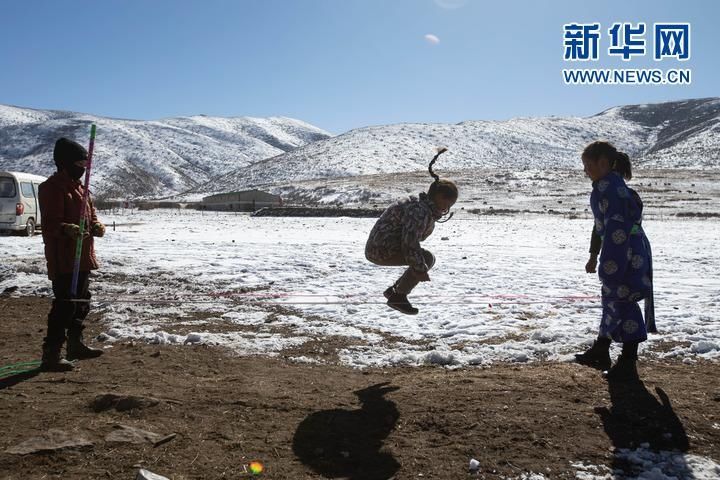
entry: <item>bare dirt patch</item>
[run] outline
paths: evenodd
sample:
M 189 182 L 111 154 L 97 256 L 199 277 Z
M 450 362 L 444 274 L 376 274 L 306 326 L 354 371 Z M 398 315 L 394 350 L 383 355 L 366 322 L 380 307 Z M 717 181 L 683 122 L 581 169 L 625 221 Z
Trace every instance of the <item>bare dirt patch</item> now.
M 247 464 L 258 459 L 266 466 L 265 478 L 284 479 L 339 478 L 366 479 L 467 479 L 467 465 L 472 456 L 481 462 L 480 478 L 498 478 L 536 471 L 550 478 L 575 478 L 571 462 L 579 461 L 625 468 L 613 458 L 613 449 L 647 443 L 658 449 L 676 449 L 720 459 L 720 392 L 718 363 L 700 362 L 695 364 L 643 362 L 640 369 L 644 383 L 608 385 L 596 371 L 567 363 L 500 364 L 489 367 L 451 370 L 437 367 L 356 370 L 338 365 L 294 364 L 281 358 L 243 357 L 219 348 L 204 346 L 160 346 L 130 342 L 113 344 L 99 360 L 81 362 L 75 372 L 63 374 L 33 372 L 1 382 L 0 391 L 0 477 L 9 479 L 42 478 L 133 478 L 140 466 L 174 479 L 248 478 Z M 48 302 L 38 298 L 0 299 L 0 323 L 4 328 L 0 349 L 3 364 L 38 359 Z M 50 430 L 55 429 L 93 442 L 92 449 L 66 449 L 51 453 L 26 455 L 6 454 L 6 450 Z M 95 413 L 91 405 L 96 396 L 107 393 L 159 399 L 159 403 L 121 412 L 111 409 Z M 178 434 L 159 446 L 105 441 L 111 432 L 128 426 L 165 437 Z M 91 335 L 101 332 L 101 317 L 88 321 Z

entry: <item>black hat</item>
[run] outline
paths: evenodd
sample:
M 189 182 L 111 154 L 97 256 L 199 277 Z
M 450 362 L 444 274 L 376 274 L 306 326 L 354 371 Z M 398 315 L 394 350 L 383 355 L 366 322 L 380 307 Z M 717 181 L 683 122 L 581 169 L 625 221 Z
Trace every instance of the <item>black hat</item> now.
M 58 140 L 55 145 L 53 155 L 55 164 L 60 168 L 68 166 L 80 160 L 87 160 L 88 154 L 87 150 L 80 144 L 72 140 L 63 137 Z

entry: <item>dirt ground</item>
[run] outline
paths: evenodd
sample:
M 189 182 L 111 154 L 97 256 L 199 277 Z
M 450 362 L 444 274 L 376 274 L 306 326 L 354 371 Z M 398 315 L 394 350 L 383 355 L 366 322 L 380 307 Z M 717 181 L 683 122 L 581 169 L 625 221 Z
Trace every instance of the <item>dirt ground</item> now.
M 283 358 L 239 357 L 221 349 L 202 346 L 156 346 L 129 342 L 115 344 L 98 360 L 82 361 L 73 373 L 30 373 L 0 380 L 0 477 L 8 479 L 60 478 L 67 479 L 133 479 L 140 466 L 173 479 L 249 478 L 248 463 L 254 459 L 263 463 L 266 471 L 258 478 L 289 479 L 347 478 L 354 479 L 444 479 L 516 477 L 528 472 L 542 473 L 548 478 L 575 478 L 571 462 L 583 462 L 623 468 L 613 457 L 613 450 L 646 442 L 656 449 L 676 449 L 720 459 L 720 405 L 720 364 L 705 362 L 694 364 L 644 362 L 640 368 L 644 383 L 607 384 L 597 372 L 577 365 L 556 363 L 509 364 L 454 370 L 438 367 L 355 370 L 339 365 L 292 364 Z M 36 298 L 0 298 L 0 357 L 3 365 L 38 358 L 49 301 Z M 52 428 L 83 436 L 94 444 L 92 448 L 26 455 L 9 454 L 5 450 Z M 124 411 L 108 410 L 96 413 L 89 403 L 102 393 L 129 394 L 161 399 L 158 405 Z M 163 445 L 114 443 L 104 439 L 119 424 L 166 435 L 178 434 Z M 87 336 L 101 332 L 100 319 L 90 316 Z M 478 474 L 468 474 L 469 458 L 477 458 L 482 468 Z

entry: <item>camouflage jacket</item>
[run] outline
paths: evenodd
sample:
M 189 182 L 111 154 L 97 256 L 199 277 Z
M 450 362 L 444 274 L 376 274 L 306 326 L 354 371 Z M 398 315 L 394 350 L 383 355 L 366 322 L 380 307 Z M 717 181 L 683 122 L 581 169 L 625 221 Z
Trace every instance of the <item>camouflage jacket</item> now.
M 440 219 L 442 215 L 429 198 L 426 193 L 422 193 L 417 197 L 409 197 L 388 207 L 376 223 L 371 232 L 365 250 L 366 258 L 371 261 L 375 260 L 380 261 L 396 256 L 403 255 L 408 265 L 419 271 L 427 272 L 428 270 L 420 245 L 433 232 L 436 220 Z

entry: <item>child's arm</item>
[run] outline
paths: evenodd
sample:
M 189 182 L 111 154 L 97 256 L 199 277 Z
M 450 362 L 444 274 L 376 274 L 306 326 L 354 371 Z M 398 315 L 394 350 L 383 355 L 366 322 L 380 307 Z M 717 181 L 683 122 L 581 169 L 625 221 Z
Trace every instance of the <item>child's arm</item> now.
M 587 273 L 596 273 L 597 264 L 598 256 L 601 250 L 602 242 L 602 238 L 596 231 L 594 226 L 591 233 L 590 250 L 590 257 L 585 267 Z
M 401 245 L 402 251 L 409 266 L 419 272 L 427 272 L 429 269 L 425 262 L 425 258 L 420 247 L 420 240 L 427 227 L 427 217 L 420 212 L 410 210 L 406 212 L 403 218 Z
M 89 197 L 90 217 L 90 223 L 92 235 L 96 237 L 103 237 L 105 232 L 105 226 L 100 222 L 99 222 L 94 204 Z
M 590 249 L 589 251 L 592 257 L 597 257 L 600 253 L 602 245 L 602 238 L 596 231 L 594 226 L 591 233 Z

